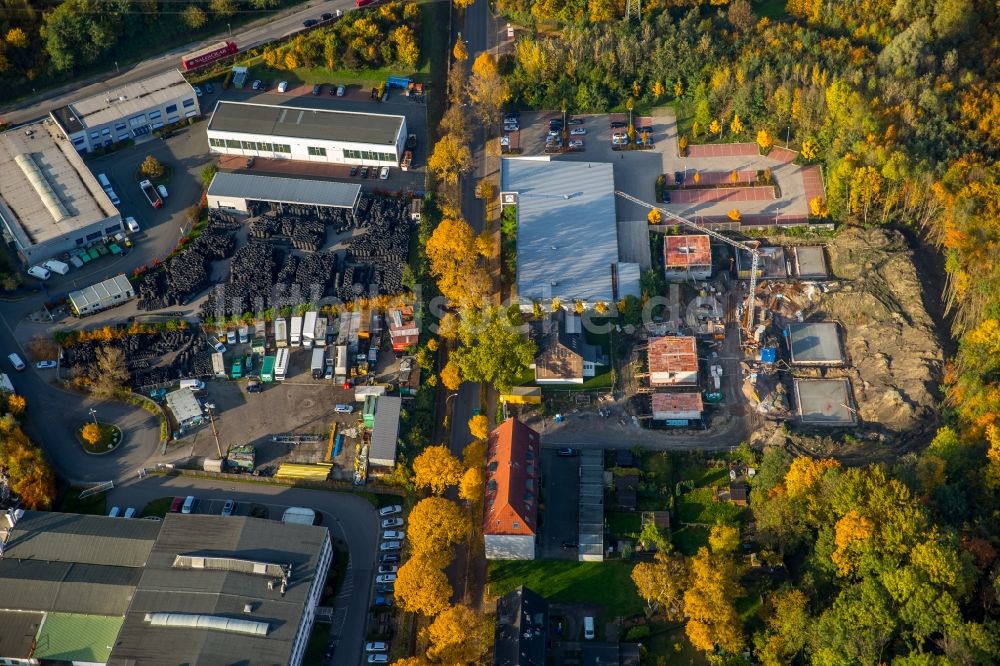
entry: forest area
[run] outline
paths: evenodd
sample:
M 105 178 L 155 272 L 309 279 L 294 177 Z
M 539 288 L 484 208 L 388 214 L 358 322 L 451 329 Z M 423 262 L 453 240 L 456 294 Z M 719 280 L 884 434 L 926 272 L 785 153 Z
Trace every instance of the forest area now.
M 759 541 L 773 574 L 764 589 L 746 590 L 743 564 L 723 530 L 686 563 L 679 554 L 660 557 L 634 579 L 660 582 L 640 589 L 654 615 L 687 619 L 688 640 L 718 663 L 743 663 L 740 653 L 750 648 L 764 664 L 994 664 L 1000 662 L 1000 309 L 1000 107 L 997 6 L 984 0 L 868 0 L 864 2 L 790 0 L 781 13 L 774 2 L 662 0 L 643 2 L 641 20 L 623 21 L 624 3 L 611 0 L 498 0 L 498 8 L 526 30 L 499 64 L 516 106 L 590 113 L 673 104 L 688 142 L 752 141 L 763 131 L 800 151 L 800 160 L 821 163 L 828 191 L 822 213 L 843 226 L 907 228 L 941 253 L 947 273 L 942 293 L 927 296 L 943 300 L 958 352 L 947 364 L 937 433 L 922 452 L 903 455 L 892 464 L 846 468 L 834 460 L 793 459 L 781 449 L 765 450 L 750 498 Z M 759 594 L 762 605 L 748 617 L 735 612 L 734 601 Z
M 266 16 L 295 3 L 297 0 L 211 0 L 207 2 L 174 3 L 151 0 L 0 0 L 0 86 L 10 100 L 44 87 L 68 81 L 89 72 L 110 69 L 116 59 L 122 65 L 142 59 L 238 24 Z

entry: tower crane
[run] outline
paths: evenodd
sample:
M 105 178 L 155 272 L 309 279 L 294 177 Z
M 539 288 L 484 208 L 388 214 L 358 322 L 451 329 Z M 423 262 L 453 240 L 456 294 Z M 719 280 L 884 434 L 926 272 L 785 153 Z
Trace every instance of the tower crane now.
M 746 318 L 744 329 L 746 337 L 752 340 L 752 333 L 755 321 L 755 302 L 757 275 L 760 261 L 759 242 L 753 241 L 748 243 L 732 239 L 718 232 L 700 225 L 688 219 L 667 210 L 644 201 L 624 192 L 615 190 L 615 194 L 637 205 L 653 210 L 657 210 L 666 218 L 691 228 L 736 248 L 743 250 L 751 256 L 751 265 L 748 298 L 745 306 Z

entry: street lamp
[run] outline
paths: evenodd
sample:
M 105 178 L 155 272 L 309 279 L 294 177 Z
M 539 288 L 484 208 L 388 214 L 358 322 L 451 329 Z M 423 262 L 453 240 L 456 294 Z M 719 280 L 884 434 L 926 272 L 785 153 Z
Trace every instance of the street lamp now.
M 231 24 L 229 23 L 227 23 L 227 27 L 229 32 L 230 37 L 232 38 L 232 33 Z
M 116 69 L 116 73 L 120 75 L 120 71 L 119 66 L 117 61 L 114 61 L 114 62 Z
M 92 417 L 94 421 L 95 425 L 99 424 L 98 423 L 96 417 L 96 409 L 94 408 L 89 408 L 89 413 Z

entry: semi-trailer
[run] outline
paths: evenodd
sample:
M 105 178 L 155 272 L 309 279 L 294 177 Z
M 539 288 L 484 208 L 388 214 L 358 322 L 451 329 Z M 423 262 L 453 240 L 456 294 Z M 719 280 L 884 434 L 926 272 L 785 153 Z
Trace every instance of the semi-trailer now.
M 231 41 L 227 40 L 210 45 L 203 49 L 188 54 L 181 57 L 180 61 L 184 71 L 189 71 L 209 64 L 226 57 L 237 54 L 239 50 L 236 44 Z
M 275 344 L 278 349 L 288 347 L 287 323 L 284 318 L 277 318 L 274 322 L 274 328 Z
M 325 349 L 318 347 L 313 350 L 311 364 L 311 371 L 313 379 L 322 379 L 325 369 Z
M 314 343 L 314 339 L 317 316 L 317 311 L 309 311 L 305 313 L 302 325 L 302 346 L 305 348 L 312 348 Z
M 290 321 L 289 340 L 289 347 L 297 347 L 301 345 L 302 328 L 303 320 L 302 316 L 293 316 Z

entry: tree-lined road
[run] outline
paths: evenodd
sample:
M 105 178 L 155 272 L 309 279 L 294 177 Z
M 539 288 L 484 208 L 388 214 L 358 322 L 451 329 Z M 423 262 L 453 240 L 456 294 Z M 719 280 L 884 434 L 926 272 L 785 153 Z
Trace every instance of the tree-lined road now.
M 118 74 L 110 62 L 108 72 L 83 81 L 76 81 L 0 108 L 0 118 L 5 123 L 20 124 L 47 115 L 52 109 L 60 107 L 72 101 L 179 68 L 181 56 L 224 39 L 231 39 L 242 49 L 251 48 L 264 42 L 290 35 L 303 29 L 302 21 L 312 18 L 317 19 L 324 12 L 335 13 L 338 9 L 345 12 L 355 8 L 352 0 L 311 0 L 303 5 L 281 11 L 276 14 L 236 29 L 231 35 L 225 31 L 206 39 L 184 45 L 161 55 L 130 66 Z

